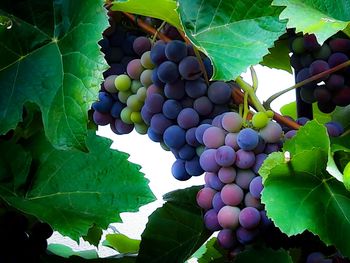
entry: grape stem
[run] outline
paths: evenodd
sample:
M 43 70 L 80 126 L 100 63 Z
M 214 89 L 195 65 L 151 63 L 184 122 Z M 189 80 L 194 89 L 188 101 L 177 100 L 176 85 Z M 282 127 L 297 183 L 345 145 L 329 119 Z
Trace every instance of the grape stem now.
M 256 93 L 258 86 L 258 79 L 255 69 L 254 71 L 254 67 L 251 66 L 250 69 L 252 80 L 253 84 L 252 86 L 255 93 Z
M 274 100 L 285 93 L 300 87 L 307 84 L 311 82 L 319 79 L 327 75 L 337 71 L 344 68 L 348 66 L 350 66 L 350 60 L 347 61 L 334 67 L 330 69 L 315 75 L 296 84 L 288 88 L 274 94 L 267 99 L 263 104 L 267 109 L 270 109 L 270 106 L 273 100 Z
M 247 93 L 250 99 L 253 106 L 260 112 L 266 112 L 265 108 L 264 107 L 259 100 L 256 95 L 253 87 L 243 80 L 241 76 L 237 77 L 235 81 L 244 92 Z
M 157 30 L 142 20 L 143 19 L 138 18 L 136 22 L 135 16 L 131 14 L 126 12 L 122 12 L 127 18 L 145 31 L 153 35 L 157 35 L 158 38 L 166 42 L 170 42 L 171 40 L 170 38 L 160 32 L 157 32 Z
M 163 28 L 166 23 L 164 20 L 161 25 L 157 28 L 156 32 L 153 36 L 152 41 L 152 43 L 154 43 L 156 39 L 159 34 L 161 29 Z

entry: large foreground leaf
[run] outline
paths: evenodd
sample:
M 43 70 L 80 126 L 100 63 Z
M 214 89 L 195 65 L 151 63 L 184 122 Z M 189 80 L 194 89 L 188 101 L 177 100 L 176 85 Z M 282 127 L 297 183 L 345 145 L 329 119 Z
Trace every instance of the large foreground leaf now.
M 115 11 L 120 11 L 129 12 L 135 14 L 146 16 L 157 18 L 165 21 L 180 29 L 181 27 L 179 16 L 176 11 L 176 7 L 177 5 L 175 0 L 154 0 L 150 1 L 146 0 L 127 0 L 122 1 L 118 0 L 119 1 L 113 1 L 111 9 Z
M 64 151 L 53 148 L 43 134 L 38 134 L 25 144 L 24 150 L 17 145 L 5 145 L 8 149 L 1 152 L 1 160 L 2 164 L 7 160 L 11 160 L 8 165 L 2 165 L 0 172 L 0 196 L 11 205 L 48 223 L 57 231 L 76 240 L 81 236 L 86 235 L 92 225 L 106 229 L 110 223 L 120 221 L 119 213 L 137 211 L 139 207 L 155 199 L 148 186 L 148 182 L 139 171 L 140 167 L 127 161 L 129 155 L 110 149 L 111 141 L 107 139 L 96 136 L 94 132 L 90 132 L 87 139 L 88 154 L 77 150 Z M 27 166 L 28 158 L 20 159 L 16 156 L 25 156 L 25 150 L 32 153 L 32 163 L 30 173 L 24 173 Z M 23 182 L 15 185 L 8 180 L 10 174 L 15 182 Z M 14 170 L 15 165 L 23 168 Z M 18 150 L 13 152 L 12 148 Z
M 350 21 L 350 0 L 278 0 L 274 0 L 273 5 L 286 7 L 283 11 L 280 16 L 281 19 L 288 19 L 288 27 L 293 28 L 295 27 L 298 32 L 313 33 L 317 36 L 318 41 L 322 43 L 329 37 L 339 31 L 345 29 Z
M 281 9 L 270 6 L 272 0 L 241 0 L 231 1 L 209 0 L 195 0 L 191 1 L 183 0 L 179 0 L 179 9 L 180 17 L 186 33 L 193 43 L 197 46 L 211 58 L 215 68 L 213 79 L 230 80 L 234 79 L 239 75 L 246 70 L 248 66 L 259 63 L 264 55 L 268 54 L 268 48 L 272 47 L 274 42 L 285 30 L 285 23 L 278 20 Z
M 311 121 L 299 130 L 296 136 L 284 144 L 283 151 L 290 151 L 291 161 L 286 161 L 283 153 L 275 153 L 269 156 L 259 172 L 264 177 L 264 188 L 262 196 L 262 200 L 265 205 L 268 215 L 283 232 L 289 235 L 294 235 L 302 232 L 306 229 L 318 235 L 327 244 L 334 244 L 345 256 L 350 256 L 350 248 L 347 238 L 350 234 L 350 192 L 345 189 L 344 184 L 329 174 L 326 170 L 328 155 L 330 144 L 325 127 L 315 121 Z
M 105 63 L 97 44 L 103 30 L 107 25 L 107 18 L 104 10 L 102 0 L 71 1 L 67 0 L 58 1 L 50 0 L 45 1 L 39 0 L 18 1 L 2 0 L 0 4 L 0 14 L 10 18 L 12 22 L 12 29 L 0 30 L 0 84 L 1 88 L 0 103 L 0 134 L 4 134 L 9 130 L 15 128 L 17 124 L 22 118 L 22 109 L 25 102 L 34 102 L 41 108 L 46 135 L 56 148 L 74 148 L 86 150 L 85 142 L 87 134 L 88 110 L 92 102 L 96 99 Z
M 204 226 L 202 216 L 202 212 L 196 203 L 196 195 L 201 187 L 196 186 L 187 189 L 175 191 L 168 194 L 163 198 L 166 202 L 162 207 L 157 209 L 150 217 L 142 236 L 137 262 L 145 262 L 149 263 L 164 262 L 171 263 L 184 262 L 208 239 L 211 234 Z
M 288 45 L 288 39 L 280 39 L 276 41 L 275 42 L 273 48 L 269 48 L 269 54 L 265 55 L 262 62 L 260 62 L 261 65 L 266 66 L 273 69 L 279 69 L 287 71 L 287 72 L 292 74 L 292 69 L 291 67 L 289 54 L 290 52 Z

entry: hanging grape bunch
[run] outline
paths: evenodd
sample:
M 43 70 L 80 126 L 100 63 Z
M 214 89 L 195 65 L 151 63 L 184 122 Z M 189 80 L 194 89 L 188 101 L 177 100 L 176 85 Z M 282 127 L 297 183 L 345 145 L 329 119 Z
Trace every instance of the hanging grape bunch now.
M 324 72 L 341 64 L 348 61 L 350 56 L 350 38 L 334 36 L 326 41 L 321 46 L 317 41 L 315 35 L 311 34 L 306 35 L 296 37 L 291 44 L 291 51 L 294 53 L 291 57 L 291 64 L 295 71 L 297 83 L 305 80 L 320 73 Z M 333 111 L 337 105 L 343 107 L 350 104 L 350 67 L 348 66 L 329 74 L 326 74 L 322 77 L 301 87 L 300 94 L 303 101 L 307 103 L 312 103 L 317 102 L 318 107 L 322 112 L 329 113 Z

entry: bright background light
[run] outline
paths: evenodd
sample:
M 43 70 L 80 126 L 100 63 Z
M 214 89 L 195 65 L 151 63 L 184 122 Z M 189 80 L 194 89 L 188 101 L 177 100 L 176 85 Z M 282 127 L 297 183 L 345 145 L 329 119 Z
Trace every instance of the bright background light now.
M 98 135 L 109 138 L 113 140 L 112 148 L 121 151 L 126 152 L 130 154 L 129 161 L 133 162 L 142 166 L 141 170 L 150 181 L 149 185 L 158 200 L 141 208 L 139 212 L 135 213 L 122 213 L 121 217 L 124 223 L 120 223 L 112 224 L 119 232 L 133 238 L 140 239 L 143 231 L 148 220 L 148 217 L 155 209 L 163 204 L 162 196 L 171 191 L 196 185 L 200 185 L 204 184 L 204 180 L 203 176 L 197 177 L 193 177 L 189 180 L 185 182 L 177 181 L 172 175 L 170 170 L 175 158 L 171 152 L 164 151 L 159 144 L 151 141 L 147 135 L 140 135 L 133 131 L 130 135 L 116 135 L 110 129 L 108 125 L 104 127 L 99 127 Z M 261 102 L 266 100 L 270 95 L 294 85 L 294 76 L 284 71 L 272 69 L 258 65 L 254 67 L 258 77 L 259 83 L 259 87 L 257 91 L 257 95 Z M 95 249 L 82 239 L 79 245 L 70 239 L 56 233 L 49 239 L 49 243 L 62 243 L 71 247 L 75 250 Z M 290 91 L 274 101 L 271 106 L 273 110 L 279 112 L 280 107 L 287 103 L 295 100 L 295 91 Z M 116 252 L 100 245 L 98 253 L 101 257 L 111 255 Z M 247 83 L 251 83 L 250 71 L 245 72 L 247 73 L 241 74 Z M 110 228 L 107 233 L 114 233 Z

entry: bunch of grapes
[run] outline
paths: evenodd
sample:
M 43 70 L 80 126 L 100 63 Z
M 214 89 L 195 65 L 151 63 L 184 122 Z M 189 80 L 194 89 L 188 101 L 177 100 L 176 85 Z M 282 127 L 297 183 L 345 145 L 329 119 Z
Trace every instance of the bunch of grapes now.
M 283 131 L 280 125 L 270 120 L 268 115 L 263 112 L 257 113 L 252 120 L 253 128 L 243 128 L 243 121 L 241 116 L 234 112 L 228 112 L 221 115 L 208 127 L 204 130 L 202 138 L 205 148 L 200 157 L 200 164 L 205 172 L 205 187 L 197 193 L 197 204 L 205 210 L 204 221 L 207 228 L 212 231 L 220 231 L 217 238 L 219 243 L 223 248 L 232 250 L 250 243 L 257 237 L 262 230 L 272 223 L 267 217 L 260 199 L 263 187 L 261 178 L 257 172 L 269 153 L 280 150 Z
M 47 244 L 47 239 L 53 234 L 53 230 L 48 224 L 39 222 L 35 223 L 29 230 L 29 223 L 27 218 L 23 215 L 13 211 L 3 213 L 0 218 L 0 246 L 1 250 L 0 257 L 0 262 L 16 263 L 21 262 L 39 262 L 40 256 L 46 252 Z
M 152 48 L 150 54 L 151 61 L 157 66 L 153 69 L 152 78 L 152 83 L 147 89 L 147 93 L 144 105 L 141 110 L 141 116 L 144 121 L 149 127 L 147 132 L 150 139 L 154 141 L 162 144 L 164 148 L 171 151 L 177 159 L 172 166 L 172 173 L 175 178 L 179 180 L 186 180 L 193 176 L 201 175 L 203 171 L 199 164 L 199 158 L 202 147 L 200 138 L 196 134 L 204 125 L 209 125 L 214 117 L 223 112 L 229 111 L 229 103 L 231 100 L 232 86 L 224 82 L 218 81 L 207 84 L 203 74 L 211 76 L 212 72 L 211 64 L 208 58 L 199 58 L 195 56 L 192 46 L 178 40 L 167 43 L 159 40 Z M 201 63 L 206 69 L 202 70 Z
M 295 71 L 297 83 L 330 69 L 349 60 L 350 54 L 350 39 L 337 37 L 328 39 L 322 46 L 318 43 L 314 34 L 307 34 L 296 38 L 291 43 L 291 50 L 293 54 L 291 57 L 291 64 Z M 319 108 L 322 112 L 329 113 L 333 111 L 336 106 L 346 106 L 350 104 L 350 67 L 346 67 L 331 74 L 328 74 L 318 80 L 305 85 L 301 87 L 300 94 L 303 101 L 307 103 L 312 103 L 317 102 Z

